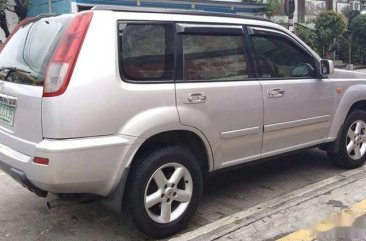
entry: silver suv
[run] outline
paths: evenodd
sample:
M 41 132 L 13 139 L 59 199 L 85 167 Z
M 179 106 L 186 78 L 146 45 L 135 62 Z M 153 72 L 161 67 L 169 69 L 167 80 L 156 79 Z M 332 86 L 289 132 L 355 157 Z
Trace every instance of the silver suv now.
M 210 172 L 310 147 L 319 147 L 328 152 L 335 165 L 345 168 L 357 168 L 365 162 L 366 142 L 366 74 L 340 70 L 335 71 L 331 61 L 323 60 L 296 36 L 280 26 L 261 18 L 228 15 L 185 12 L 160 12 L 100 7 L 94 10 L 77 14 L 38 16 L 20 23 L 10 38 L 6 41 L 0 54 L 0 167 L 15 179 L 39 196 L 45 197 L 48 192 L 56 194 L 94 194 L 104 198 L 104 203 L 116 211 L 121 211 L 122 200 L 133 221 L 142 232 L 156 238 L 172 235 L 184 227 L 196 211 L 202 194 L 203 177 Z

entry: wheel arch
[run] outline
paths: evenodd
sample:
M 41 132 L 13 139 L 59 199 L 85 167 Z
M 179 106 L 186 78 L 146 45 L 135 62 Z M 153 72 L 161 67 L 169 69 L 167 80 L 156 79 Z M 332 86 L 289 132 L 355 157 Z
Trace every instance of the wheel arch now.
M 336 108 L 330 130 L 329 138 L 336 139 L 339 135 L 342 126 L 347 117 L 352 111 L 356 109 L 360 109 L 366 111 L 366 85 L 362 84 L 357 84 L 359 85 L 354 85 L 348 88 L 343 95 Z
M 133 166 L 138 164 L 139 159 L 143 157 L 148 152 L 161 146 L 176 145 L 182 146 L 189 149 L 197 157 L 203 172 L 206 173 L 212 171 L 214 167 L 213 161 L 213 157 L 211 147 L 207 139 L 203 134 L 198 131 L 190 129 L 176 129 L 162 132 L 152 135 L 143 142 L 137 149 L 133 157 L 128 164 L 129 168 L 133 168 Z

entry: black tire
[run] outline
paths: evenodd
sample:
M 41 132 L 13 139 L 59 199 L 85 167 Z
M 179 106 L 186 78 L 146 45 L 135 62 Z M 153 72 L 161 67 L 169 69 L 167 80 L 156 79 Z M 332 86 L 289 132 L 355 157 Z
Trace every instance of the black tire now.
M 366 155 L 363 155 L 361 158 L 357 159 L 352 159 L 349 154 L 347 150 L 347 135 L 348 131 L 351 127 L 356 121 L 362 121 L 366 123 L 366 112 L 361 110 L 355 110 L 348 115 L 344 123 L 341 134 L 339 143 L 338 152 L 336 153 L 328 153 L 329 156 L 334 165 L 341 168 L 346 169 L 352 169 L 360 167 L 365 163 L 366 159 Z
M 179 146 L 169 146 L 156 149 L 156 150 L 146 155 L 136 162 L 135 166 L 132 168 L 128 184 L 127 209 L 129 216 L 140 231 L 146 235 L 153 238 L 164 238 L 175 234 L 185 228 L 185 227 L 197 210 L 202 195 L 203 185 L 202 172 L 197 158 L 187 149 Z M 169 163 L 178 163 L 187 169 L 191 177 L 193 189 L 189 203 L 184 212 L 177 219 L 167 223 L 160 223 L 153 220 L 149 215 L 145 207 L 145 190 L 151 181 L 150 181 L 154 173 L 160 168 Z M 183 178 L 181 180 L 185 183 L 189 182 Z M 162 203 L 158 203 L 158 208 L 161 207 Z M 172 209 L 173 211 L 173 201 L 171 201 Z M 165 177 L 169 180 L 169 174 Z M 156 187 L 160 190 L 158 186 Z

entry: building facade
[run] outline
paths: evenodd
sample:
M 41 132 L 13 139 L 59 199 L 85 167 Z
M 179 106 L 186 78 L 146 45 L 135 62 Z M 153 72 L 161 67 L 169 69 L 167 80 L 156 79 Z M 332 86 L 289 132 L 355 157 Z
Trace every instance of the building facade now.
M 263 15 L 265 7 L 263 4 L 259 4 L 255 2 L 243 2 L 236 0 L 216 1 L 192 0 L 32 0 L 29 11 L 29 16 L 34 16 L 43 13 L 65 13 L 76 12 L 89 9 L 94 6 L 101 5 L 110 5 L 134 7 L 144 7 L 167 8 L 193 10 L 230 13 L 253 15 Z
M 296 5 L 294 16 L 294 23 L 308 23 L 312 21 L 317 16 L 322 12 L 332 10 L 337 12 L 348 18 L 350 13 L 355 10 L 360 11 L 366 7 L 366 0 L 295 0 L 295 7 Z M 287 22 L 287 17 L 285 13 L 284 6 L 282 6 L 278 13 L 274 16 L 272 20 L 276 22 Z

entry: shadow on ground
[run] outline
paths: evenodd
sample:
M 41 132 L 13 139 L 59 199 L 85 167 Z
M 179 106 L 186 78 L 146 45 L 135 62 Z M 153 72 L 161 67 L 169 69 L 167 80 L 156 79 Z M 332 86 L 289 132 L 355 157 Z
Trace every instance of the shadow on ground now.
M 108 211 L 97 203 L 59 207 L 49 210 L 46 206 L 46 200 L 35 196 L 6 176 L 0 176 L 0 240 L 54 240 L 81 241 L 86 240 L 90 241 L 105 240 L 148 240 L 135 229 L 125 218 Z M 316 150 L 310 150 L 304 152 L 254 165 L 244 167 L 226 172 L 218 173 L 205 180 L 205 189 L 202 203 L 197 214 L 186 230 L 191 230 L 262 202 L 338 174 L 343 171 L 332 166 L 327 156 L 323 152 Z

